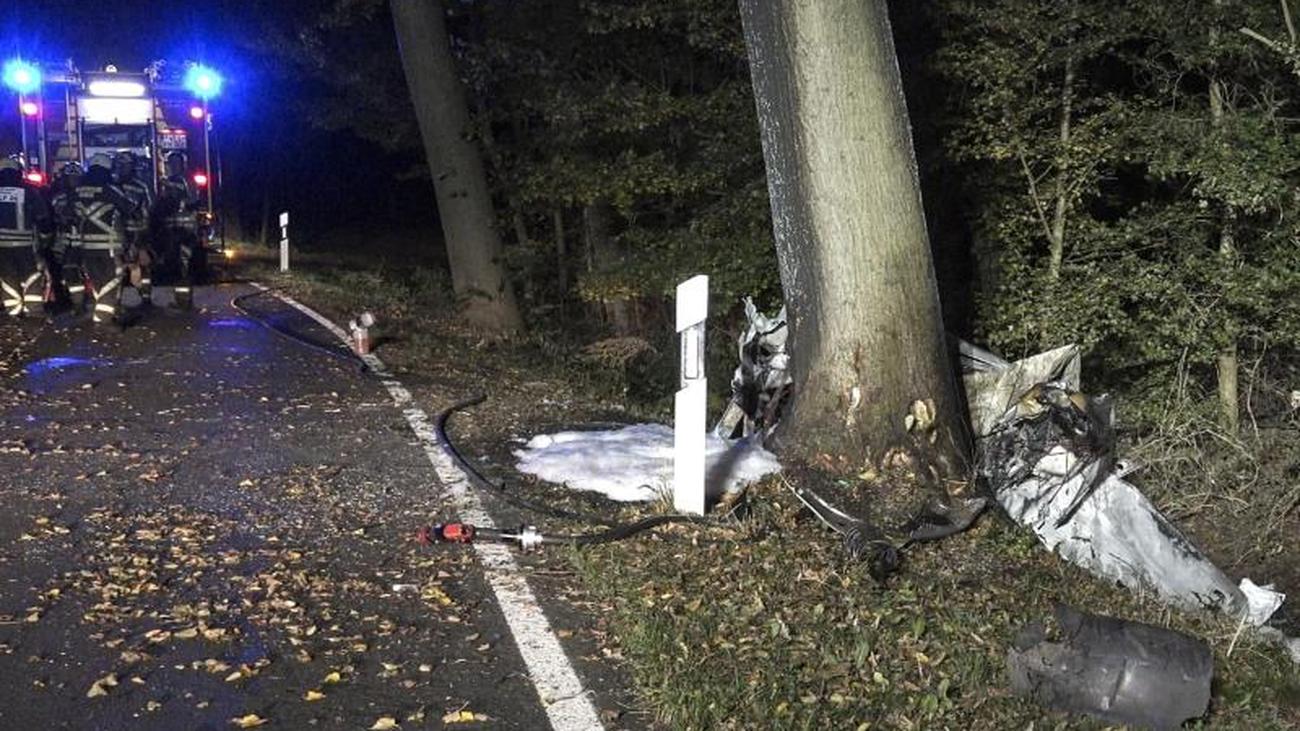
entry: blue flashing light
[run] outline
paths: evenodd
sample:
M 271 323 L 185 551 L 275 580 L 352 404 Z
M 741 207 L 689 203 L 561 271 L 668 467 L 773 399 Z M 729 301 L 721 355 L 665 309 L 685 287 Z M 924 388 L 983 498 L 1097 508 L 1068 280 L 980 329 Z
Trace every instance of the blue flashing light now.
M 202 65 L 193 65 L 186 72 L 183 84 L 185 88 L 199 98 L 206 101 L 220 94 L 223 81 L 220 75 L 212 69 Z
M 21 94 L 27 94 L 32 93 L 39 89 L 41 82 L 40 70 L 34 65 L 18 59 L 14 59 L 5 63 L 3 69 L 3 83 L 10 88 Z

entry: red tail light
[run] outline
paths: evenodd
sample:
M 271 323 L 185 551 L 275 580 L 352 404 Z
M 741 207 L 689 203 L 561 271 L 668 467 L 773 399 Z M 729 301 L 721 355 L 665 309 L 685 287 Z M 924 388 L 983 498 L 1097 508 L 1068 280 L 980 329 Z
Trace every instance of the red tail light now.
M 24 176 L 28 182 L 34 185 L 43 185 L 45 182 L 45 177 L 43 173 L 39 171 L 29 171 Z
M 193 181 L 195 185 L 201 188 L 208 186 L 209 180 L 207 174 L 200 172 L 193 175 Z
M 31 101 L 23 101 L 20 106 L 20 110 L 24 116 L 35 117 L 39 115 L 40 111 L 40 107 L 38 103 Z

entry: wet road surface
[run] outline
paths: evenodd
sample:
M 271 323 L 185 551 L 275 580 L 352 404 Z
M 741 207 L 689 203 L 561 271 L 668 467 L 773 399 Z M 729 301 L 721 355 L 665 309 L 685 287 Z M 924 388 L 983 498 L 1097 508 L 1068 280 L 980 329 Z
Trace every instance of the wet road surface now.
M 0 653 L 0 728 L 147 729 L 227 729 L 266 721 L 266 728 L 368 728 L 387 717 L 407 728 L 440 728 L 447 713 L 468 712 L 478 720 L 455 728 L 547 728 L 546 715 L 471 552 L 422 549 L 410 540 L 414 525 L 436 513 L 437 487 L 432 468 L 387 394 L 351 360 L 332 358 L 276 335 L 231 307 L 228 301 L 247 288 L 201 288 L 195 313 L 160 306 L 127 331 L 73 320 L 0 324 Z M 298 313 L 261 297 L 262 317 L 329 343 L 331 337 Z

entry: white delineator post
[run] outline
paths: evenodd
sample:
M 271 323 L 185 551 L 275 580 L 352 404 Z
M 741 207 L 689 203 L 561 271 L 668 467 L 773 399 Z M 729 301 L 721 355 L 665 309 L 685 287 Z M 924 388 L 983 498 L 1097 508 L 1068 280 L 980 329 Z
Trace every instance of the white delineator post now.
M 705 457 L 707 386 L 704 364 L 705 352 L 705 324 L 708 306 L 708 277 L 698 275 L 678 285 L 676 295 L 676 329 L 680 336 L 681 371 L 680 390 L 676 393 L 674 433 L 674 508 L 681 513 L 703 515 L 705 510 Z
M 280 249 L 280 272 L 288 272 L 290 268 L 289 261 L 289 213 L 286 211 L 280 214 L 279 221 L 281 230 Z

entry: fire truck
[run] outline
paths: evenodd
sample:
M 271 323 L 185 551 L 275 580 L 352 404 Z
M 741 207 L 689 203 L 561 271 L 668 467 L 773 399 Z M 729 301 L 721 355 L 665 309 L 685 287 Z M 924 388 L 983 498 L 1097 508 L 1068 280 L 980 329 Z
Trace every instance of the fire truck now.
M 221 77 L 209 67 L 190 63 L 175 68 L 159 60 L 140 72 L 121 71 L 111 64 L 102 70 L 84 71 L 69 63 L 54 65 L 12 61 L 5 66 L 5 84 L 15 95 L 14 104 L 7 105 L 13 114 L 0 115 L 0 124 L 18 129 L 0 137 L 11 149 L 0 148 L 0 155 L 16 155 L 25 167 L 29 181 L 44 185 L 66 164 L 75 162 L 83 166 L 97 153 L 113 154 L 128 151 L 149 164 L 143 178 L 156 188 L 159 178 L 165 175 L 165 160 L 172 151 L 184 154 L 192 182 L 200 191 L 210 237 L 216 234 L 215 216 L 219 169 L 214 143 L 211 103 L 221 90 Z
M 223 227 L 217 217 L 221 165 L 214 138 L 212 103 L 221 91 L 222 77 L 208 66 L 192 63 L 173 65 L 159 60 L 141 71 L 123 71 L 111 65 L 95 70 L 81 70 L 71 62 L 53 64 L 13 60 L 4 63 L 0 105 L 0 158 L 16 159 L 29 186 L 48 186 L 66 166 L 76 163 L 84 170 L 96 156 L 131 152 L 138 165 L 135 177 L 151 187 L 156 199 L 160 181 L 167 177 L 168 159 L 180 157 L 196 199 L 195 217 L 202 248 L 224 249 Z M 18 249 L 24 233 L 0 230 L 0 248 Z

